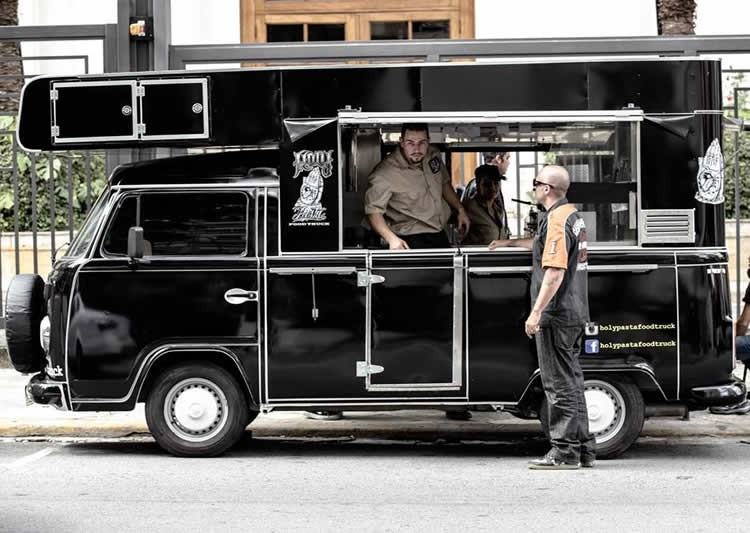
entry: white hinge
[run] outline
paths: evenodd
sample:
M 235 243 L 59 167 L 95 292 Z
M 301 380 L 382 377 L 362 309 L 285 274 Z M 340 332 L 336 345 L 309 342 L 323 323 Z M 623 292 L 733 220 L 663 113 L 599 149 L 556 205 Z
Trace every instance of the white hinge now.
M 369 364 L 365 361 L 356 361 L 356 377 L 366 377 L 369 375 L 381 373 L 384 371 L 384 367 L 377 365 Z
M 53 101 L 57 101 L 59 97 L 59 94 L 57 89 L 54 89 L 50 90 L 50 100 Z
M 383 283 L 385 280 L 384 276 L 379 275 L 371 274 L 365 271 L 357 271 L 357 283 L 358 287 L 366 287 L 370 285 L 379 283 Z
M 144 97 L 145 95 L 145 89 L 143 86 L 139 85 L 135 87 L 135 93 L 136 97 Z
M 145 135 L 146 133 L 146 127 L 145 123 L 138 123 L 136 126 L 136 134 L 139 135 Z
M 54 137 L 58 137 L 60 133 L 59 128 L 59 126 L 53 125 L 55 126 L 51 126 L 51 136 Z

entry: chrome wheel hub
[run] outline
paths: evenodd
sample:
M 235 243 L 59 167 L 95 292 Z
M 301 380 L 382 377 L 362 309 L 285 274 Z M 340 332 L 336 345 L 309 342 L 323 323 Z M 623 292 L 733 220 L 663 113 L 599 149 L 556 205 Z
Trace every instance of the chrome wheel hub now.
M 167 394 L 164 409 L 165 420 L 172 431 L 181 438 L 193 442 L 202 442 L 210 439 L 220 432 L 227 422 L 228 408 L 228 403 L 223 392 L 215 383 L 203 378 L 189 378 L 176 384 Z
M 585 385 L 585 396 L 588 414 L 589 430 L 598 443 L 603 443 L 613 438 L 622 428 L 625 421 L 626 411 L 624 399 L 618 389 L 612 384 L 598 380 L 586 380 Z

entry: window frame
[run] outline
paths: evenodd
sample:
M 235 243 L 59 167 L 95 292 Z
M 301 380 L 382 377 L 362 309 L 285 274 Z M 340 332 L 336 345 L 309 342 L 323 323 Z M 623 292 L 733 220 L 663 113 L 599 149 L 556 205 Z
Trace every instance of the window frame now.
M 114 197 L 104 226 L 99 239 L 98 250 L 100 258 L 115 260 L 129 259 L 127 254 L 115 254 L 104 249 L 105 241 L 120 210 L 120 206 L 129 198 L 135 197 L 139 202 L 142 195 L 155 194 L 191 194 L 203 196 L 207 194 L 223 194 L 230 193 L 242 195 L 245 201 L 245 247 L 242 254 L 168 255 L 155 255 L 143 256 L 151 259 L 166 260 L 214 260 L 218 259 L 227 260 L 238 260 L 252 258 L 257 259 L 258 227 L 257 191 L 254 187 L 250 190 L 237 188 L 207 189 L 186 189 L 182 187 L 166 187 L 132 188 L 127 188 Z M 251 205 L 256 212 L 250 213 Z
M 401 112 L 397 113 L 381 112 L 339 111 L 337 125 L 339 129 L 339 161 L 343 161 L 342 157 L 344 148 L 341 142 L 343 128 L 367 125 L 399 125 L 407 123 L 446 124 L 488 124 L 510 122 L 524 123 L 591 122 L 632 123 L 630 134 L 631 152 L 634 157 L 633 171 L 636 185 L 635 210 L 629 215 L 635 219 L 635 241 L 600 241 L 596 243 L 590 243 L 592 249 L 642 249 L 641 233 L 639 229 L 642 200 L 641 174 L 642 170 L 641 157 L 641 124 L 644 119 L 644 112 L 640 109 L 629 109 L 594 111 L 585 110 L 577 111 L 475 112 Z M 428 253 L 443 252 L 447 250 L 482 251 L 484 247 L 459 247 L 442 249 L 407 250 L 402 253 Z M 353 253 L 360 249 L 343 247 L 343 234 L 344 230 L 342 213 L 342 221 L 339 225 L 339 253 Z M 339 192 L 341 210 L 344 184 L 343 171 L 340 167 Z M 361 249 L 370 253 L 381 253 L 389 251 L 370 248 Z M 494 251 L 502 253 L 503 248 Z

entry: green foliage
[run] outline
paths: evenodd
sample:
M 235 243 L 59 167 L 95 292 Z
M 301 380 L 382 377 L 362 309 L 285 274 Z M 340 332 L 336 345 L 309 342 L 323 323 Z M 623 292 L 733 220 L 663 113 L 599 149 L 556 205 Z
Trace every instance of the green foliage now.
M 0 194 L 0 232 L 15 231 L 15 214 L 17 209 L 19 231 L 33 231 L 33 190 L 32 179 L 35 169 L 36 227 L 37 231 L 49 231 L 52 227 L 51 208 L 54 204 L 55 213 L 54 228 L 59 231 L 68 229 L 68 209 L 71 204 L 73 228 L 79 228 L 89 208 L 106 185 L 104 154 L 90 152 L 87 157 L 86 153 L 42 154 L 29 154 L 14 146 L 13 137 L 16 125 L 16 117 L 2 116 L 0 120 Z M 13 171 L 14 159 L 17 170 L 15 181 Z
M 738 135 L 738 142 L 737 157 L 739 166 L 740 186 L 740 218 L 750 218 L 750 132 Z M 736 134 L 731 132 L 725 132 L 724 137 L 725 176 L 726 218 L 735 218 L 735 138 Z
M 739 172 L 740 218 L 750 218 L 750 131 L 741 132 L 725 131 L 723 141 L 723 149 L 725 160 L 725 208 L 726 218 L 735 218 L 735 154 L 737 158 L 737 162 Z M 734 87 L 745 87 L 744 74 L 735 75 L 727 80 L 724 89 L 729 105 L 725 107 L 725 114 L 730 117 L 734 117 Z M 750 123 L 750 91 L 741 90 L 737 94 L 737 107 L 739 118 L 743 119 L 746 125 Z

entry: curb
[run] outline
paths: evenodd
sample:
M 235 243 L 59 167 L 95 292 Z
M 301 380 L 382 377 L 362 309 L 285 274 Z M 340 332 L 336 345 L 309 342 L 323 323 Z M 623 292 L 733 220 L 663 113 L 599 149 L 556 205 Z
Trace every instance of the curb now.
M 512 440 L 516 441 L 533 440 L 543 438 L 539 422 L 525 420 L 492 422 L 482 421 L 456 423 L 443 421 L 433 416 L 422 419 L 370 420 L 345 419 L 340 421 L 311 421 L 298 416 L 277 420 L 260 418 L 245 430 L 255 437 L 285 439 L 337 439 L 350 440 L 365 439 L 432 442 L 440 441 L 453 442 L 480 441 L 492 442 Z M 132 420 L 107 421 L 100 418 L 92 420 L 48 420 L 28 422 L 19 420 L 0 420 L 0 438 L 121 438 L 150 435 L 144 420 Z M 693 423 L 674 419 L 658 419 L 647 421 L 640 437 L 677 439 L 692 438 L 750 438 L 750 416 L 724 415 L 719 423 L 712 419 Z

